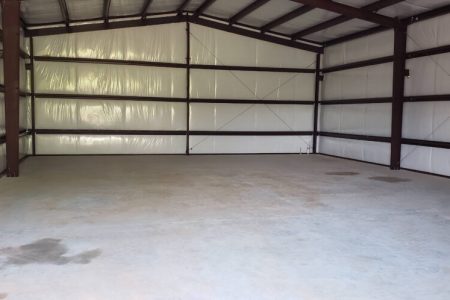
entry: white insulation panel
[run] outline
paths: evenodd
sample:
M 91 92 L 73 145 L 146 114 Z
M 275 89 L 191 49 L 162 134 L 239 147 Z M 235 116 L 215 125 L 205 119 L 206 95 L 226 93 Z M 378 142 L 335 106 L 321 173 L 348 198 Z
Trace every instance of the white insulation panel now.
M 194 154 L 206 154 L 211 153 L 216 154 L 239 153 L 306 153 L 311 152 L 312 146 L 312 138 L 308 136 L 230 136 L 190 136 L 190 152 Z
M 186 91 L 186 74 L 184 69 L 135 66 L 126 66 L 102 64 L 92 65 L 93 64 L 73 63 L 49 62 L 35 62 L 35 84 L 36 92 L 41 93 L 59 93 L 74 94 L 140 96 L 163 97 L 185 97 Z
M 221 99 L 248 99 L 271 100 L 314 100 L 314 90 L 315 74 L 310 74 L 277 73 L 271 72 L 224 71 L 220 70 L 191 70 L 191 98 Z
M 326 132 L 331 132 L 368 135 L 379 136 L 383 136 L 387 137 L 391 135 L 391 109 L 392 105 L 388 103 L 383 103 L 379 104 L 365 104 L 331 105 L 322 105 L 320 111 L 320 130 Z
M 390 30 L 349 41 L 350 42 L 341 43 L 325 48 L 324 58 L 323 61 L 324 67 L 328 67 L 360 61 L 393 55 L 393 45 L 394 37 L 393 30 Z
M 0 136 L 5 134 L 5 105 L 4 94 L 0 92 Z
M 251 38 L 245 37 L 235 34 L 198 25 L 191 24 L 191 63 L 196 64 L 219 65 L 230 65 L 249 66 L 272 67 L 308 68 L 315 69 L 316 54 L 315 53 L 275 44 Z
M 437 101 L 435 102 L 412 102 L 404 104 L 403 129 L 403 137 L 414 139 L 450 142 L 450 102 L 446 101 L 441 102 Z
M 322 84 L 322 100 L 328 100 L 355 99 L 363 98 L 386 97 L 392 97 L 392 86 L 393 72 L 392 63 L 386 63 L 377 65 L 370 66 L 346 70 L 328 73 L 325 74 L 323 83 Z
M 24 157 L 32 154 L 32 137 L 31 135 L 27 135 L 19 138 L 19 158 L 23 158 Z
M 97 31 L 36 37 L 33 39 L 34 47 L 34 55 L 41 56 L 104 59 L 129 60 L 152 62 L 161 62 L 186 63 L 186 32 L 184 23 L 174 23 L 176 24 L 161 25 Z
M 186 130 L 186 103 L 159 102 L 123 101 L 94 100 L 96 99 L 83 100 L 71 99 L 50 99 L 38 98 L 35 103 L 36 123 L 36 128 L 41 129 L 96 129 L 119 130 Z
M 191 104 L 190 119 L 190 130 L 208 130 L 231 131 L 288 131 L 292 130 L 299 131 L 312 131 L 313 127 L 313 105 L 266 105 L 244 104 Z
M 408 29 L 407 52 L 412 51 L 419 50 L 441 46 L 450 45 L 450 36 L 449 32 L 450 24 L 450 13 L 442 16 L 411 24 Z
M 450 53 L 444 53 L 446 54 L 435 55 L 406 60 L 406 68 L 410 70 L 410 76 L 405 79 L 405 95 L 408 96 L 433 95 L 440 94 L 450 94 Z
M 48 135 L 36 135 L 36 148 L 37 154 L 44 155 L 67 154 L 77 155 L 90 154 L 181 154 L 185 152 L 186 146 L 186 140 L 185 136 L 159 136 L 129 135 L 72 135 L 68 134 L 62 135 L 56 135 L 50 134 Z
M 376 163 L 386 165 L 388 165 L 390 160 L 390 144 L 388 143 L 365 141 L 344 139 L 327 137 L 319 137 L 319 153 L 327 154 L 342 157 Z
M 4 172 L 2 171 L 6 170 L 6 144 L 4 143 L 5 144 L 0 144 L 0 172 Z
M 417 146 L 411 145 L 402 145 L 401 167 L 404 168 L 422 171 L 432 173 L 443 175 L 450 176 L 450 150 L 438 148 Z

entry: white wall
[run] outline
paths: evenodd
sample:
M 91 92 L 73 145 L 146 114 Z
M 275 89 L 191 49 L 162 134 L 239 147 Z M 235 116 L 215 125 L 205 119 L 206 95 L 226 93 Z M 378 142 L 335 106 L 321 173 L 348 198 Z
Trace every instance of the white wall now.
M 414 139 L 450 142 L 450 101 L 428 101 L 426 102 L 412 102 L 404 104 L 403 137 Z M 410 77 L 405 80 L 405 95 L 410 96 L 439 95 L 450 94 L 450 53 L 407 60 L 407 67 L 410 71 Z M 408 27 L 408 40 L 407 47 L 409 51 L 421 50 L 450 44 L 450 15 L 446 15 L 413 24 Z M 428 147 L 403 145 L 401 166 L 405 168 L 434 173 L 450 176 L 450 150 Z
M 325 73 L 321 88 L 321 100 L 343 100 L 388 97 L 392 97 L 392 78 L 393 74 L 392 63 L 385 63 L 376 65 L 333 72 Z M 320 105 L 320 131 L 327 132 L 389 137 L 391 133 L 391 104 L 387 103 L 379 104 L 354 104 Z M 393 55 L 393 30 L 383 32 L 325 48 L 323 63 L 325 68 L 360 61 Z M 382 164 L 389 164 L 390 148 L 388 143 L 361 141 L 327 137 L 321 136 L 319 140 L 319 153 L 339 156 Z
M 186 98 L 186 69 L 180 68 L 57 62 L 35 62 L 35 85 L 37 93 L 75 95 L 80 94 L 93 95 L 92 99 L 62 99 L 51 97 L 36 98 L 36 129 L 86 129 L 183 131 L 187 129 L 187 104 L 183 103 L 133 101 L 132 96 L 162 98 Z M 186 23 L 58 35 L 34 38 L 34 55 L 39 56 L 125 60 L 151 62 L 186 63 Z M 205 70 L 191 69 L 190 97 L 208 99 L 268 100 L 314 100 L 314 74 Z M 306 68 L 314 69 L 316 57 L 314 53 L 273 44 L 191 24 L 191 64 L 198 64 Z M 190 130 L 213 131 L 313 131 L 313 105 L 215 104 L 194 103 L 190 105 Z M 45 134 L 37 134 L 37 154 L 70 154 L 185 153 L 186 136 L 157 136 Z M 283 136 L 237 136 L 190 136 L 191 153 L 212 153 L 307 152 L 311 145 L 311 137 Z M 124 100 L 96 99 L 96 95 L 125 96 Z

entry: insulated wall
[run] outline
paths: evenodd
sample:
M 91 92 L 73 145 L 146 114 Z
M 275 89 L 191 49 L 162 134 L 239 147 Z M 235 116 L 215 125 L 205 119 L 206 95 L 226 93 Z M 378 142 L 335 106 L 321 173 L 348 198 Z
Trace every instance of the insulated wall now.
M 312 151 L 313 109 L 316 53 L 314 53 L 277 45 L 197 25 L 190 26 L 192 65 L 231 66 L 242 66 L 268 68 L 302 68 L 311 69 L 310 73 L 262 71 L 223 70 L 193 68 L 190 72 L 191 76 L 190 97 L 198 102 L 206 99 L 211 102 L 222 100 L 235 101 L 242 101 L 242 104 L 230 103 L 190 103 L 190 130 L 195 131 L 209 131 L 212 135 L 196 135 L 190 137 L 190 153 L 304 153 Z M 299 101 L 310 102 L 307 104 L 281 104 L 281 101 Z M 238 135 L 216 135 L 224 131 L 233 131 Z M 255 132 L 255 135 L 239 136 L 239 132 Z M 285 132 L 277 137 L 275 132 Z M 303 135 L 297 132 L 308 132 Z M 247 104 L 246 100 L 254 102 Z M 269 100 L 271 104 L 263 103 Z
M 67 34 L 33 38 L 35 92 L 36 154 L 104 154 L 201 153 L 297 153 L 310 151 L 313 117 L 315 53 L 277 45 L 192 24 L 178 23 L 164 25 Z M 241 67 L 257 67 L 251 71 L 243 71 Z M 305 68 L 311 71 L 298 72 Z M 267 68 L 262 72 L 257 68 Z
M 403 134 L 404 142 L 402 146 L 402 167 L 427 172 L 450 176 L 450 98 L 450 52 L 435 55 L 419 57 L 407 60 L 407 68 L 410 72 L 410 76 L 406 79 L 405 86 L 406 101 L 404 105 L 403 128 Z M 413 24 L 408 27 L 408 39 L 407 44 L 408 52 L 446 46 L 450 45 L 450 15 L 445 15 L 440 17 Z M 429 141 L 431 145 L 423 146 L 410 140 Z
M 321 87 L 320 128 L 321 135 L 319 152 L 326 154 L 389 165 L 390 151 L 390 146 L 388 142 L 391 132 L 391 108 L 393 69 L 393 64 L 389 62 L 354 68 L 334 68 L 352 63 L 384 57 L 393 55 L 393 31 L 389 30 L 325 48 L 323 61 L 324 77 Z

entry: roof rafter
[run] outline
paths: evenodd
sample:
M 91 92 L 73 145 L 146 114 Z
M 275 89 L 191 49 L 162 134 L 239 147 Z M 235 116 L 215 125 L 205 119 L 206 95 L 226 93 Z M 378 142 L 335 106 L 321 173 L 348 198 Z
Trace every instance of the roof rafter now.
M 205 0 L 198 8 L 194 13 L 194 17 L 198 17 L 199 16 L 215 2 L 217 0 Z
M 396 27 L 398 23 L 397 23 L 395 19 L 391 18 L 375 13 L 374 13 L 357 8 L 336 2 L 329 0 L 292 0 L 292 1 L 306 5 L 310 5 L 314 7 L 334 12 L 348 17 L 361 19 L 370 22 L 374 23 L 390 28 Z
M 67 5 L 65 0 L 59 0 L 59 4 L 62 16 L 63 16 L 66 27 L 69 27 L 70 21 L 70 19 L 68 10 Z
M 230 18 L 229 19 L 229 23 L 231 24 L 235 23 L 246 16 L 254 11 L 263 5 L 270 1 L 271 0 L 256 0 L 248 5 L 233 16 Z
M 331 46 L 340 43 L 348 41 L 369 35 L 384 31 L 386 28 L 381 26 L 378 26 L 346 35 L 326 41 L 323 43 L 325 47 Z M 445 5 L 440 7 L 439 7 L 426 12 L 411 16 L 401 19 L 400 22 L 408 24 L 427 19 L 432 18 L 450 13 L 450 5 Z
M 306 5 L 304 5 L 300 7 L 284 15 L 283 15 L 261 27 L 261 31 L 264 32 L 268 31 L 295 18 L 300 16 L 314 9 L 313 7 Z
M 111 4 L 111 0 L 104 0 L 103 15 L 103 16 L 105 23 L 109 23 L 109 13 Z
M 144 19 L 146 18 L 147 13 L 148 9 L 153 1 L 154 0 L 146 0 L 141 11 L 141 18 Z
M 332 19 L 307 28 L 300 31 L 292 35 L 292 38 L 295 39 L 317 32 L 337 25 L 353 19 L 352 17 L 344 16 L 339 16 Z M 367 11 L 373 12 L 386 7 L 405 1 L 406 0 L 381 0 L 365 6 L 360 9 Z
M 180 13 L 185 10 L 185 9 L 190 2 L 190 0 L 184 0 L 177 9 L 177 12 Z

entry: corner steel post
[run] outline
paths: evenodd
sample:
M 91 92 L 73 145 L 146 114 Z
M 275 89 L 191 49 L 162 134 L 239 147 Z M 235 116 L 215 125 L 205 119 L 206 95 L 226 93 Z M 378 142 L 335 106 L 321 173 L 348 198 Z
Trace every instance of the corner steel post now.
M 190 54 L 190 24 L 188 19 L 186 22 L 186 65 L 187 63 L 186 70 L 186 155 L 190 154 L 189 146 L 190 148 L 190 68 L 190 59 L 191 61 Z
M 391 134 L 391 151 L 390 168 L 393 170 L 399 170 L 401 166 L 401 147 L 402 131 L 403 113 L 404 91 L 406 56 L 407 29 L 406 25 L 401 24 L 394 29 L 394 51 L 393 74 L 393 90 L 392 111 Z
M 35 110 L 35 88 L 34 67 L 34 50 L 33 37 L 30 37 L 30 63 L 31 67 L 30 74 L 31 96 L 31 107 L 32 129 L 32 155 L 35 156 L 36 154 L 36 141 Z
M 321 56 L 318 52 L 318 54 L 316 54 L 316 63 L 315 80 L 314 111 L 314 115 L 313 136 L 313 153 L 317 153 L 317 148 L 318 126 L 318 114 L 319 108 L 320 86 L 320 80 Z
M 19 93 L 20 95 L 19 86 L 20 79 L 19 72 L 20 48 L 20 4 L 19 0 L 3 0 L 2 18 L 3 26 L 3 51 L 5 98 L 5 117 L 6 143 L 7 177 L 17 177 L 19 174 Z

